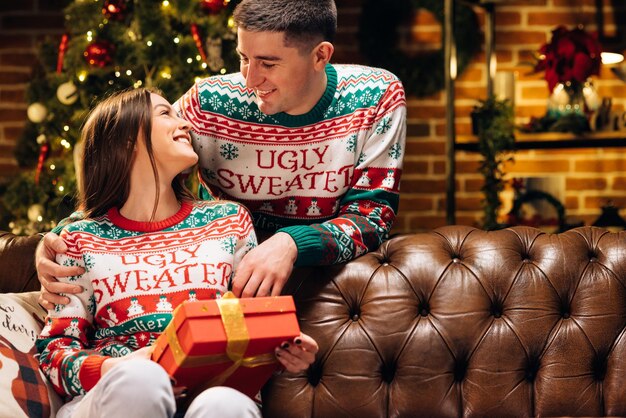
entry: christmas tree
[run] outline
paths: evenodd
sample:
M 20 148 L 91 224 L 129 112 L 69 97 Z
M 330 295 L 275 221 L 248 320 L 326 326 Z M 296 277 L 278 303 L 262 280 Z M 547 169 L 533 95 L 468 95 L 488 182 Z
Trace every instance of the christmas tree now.
M 22 172 L 2 187 L 2 228 L 17 234 L 30 234 L 51 229 L 61 217 L 72 210 L 76 187 L 75 158 L 80 149 L 80 128 L 88 112 L 99 100 L 112 92 L 129 88 L 152 86 L 161 89 L 167 99 L 173 102 L 192 85 L 196 78 L 234 71 L 239 67 L 235 50 L 235 32 L 232 15 L 236 0 L 72 0 L 65 8 L 65 32 L 62 37 L 44 42 L 39 53 L 39 63 L 27 92 L 28 120 L 14 153 Z

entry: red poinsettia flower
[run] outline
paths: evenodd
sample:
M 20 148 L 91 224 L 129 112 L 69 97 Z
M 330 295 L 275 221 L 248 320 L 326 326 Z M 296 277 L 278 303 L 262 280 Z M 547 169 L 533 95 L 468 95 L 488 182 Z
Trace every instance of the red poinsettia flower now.
M 535 71 L 545 71 L 545 78 L 551 92 L 558 83 L 576 82 L 581 83 L 592 75 L 599 75 L 601 60 L 601 47 L 596 35 L 587 33 L 584 29 L 580 28 L 569 30 L 561 25 L 552 31 L 552 38 L 550 42 L 543 45 L 540 49 L 541 58 L 535 67 Z

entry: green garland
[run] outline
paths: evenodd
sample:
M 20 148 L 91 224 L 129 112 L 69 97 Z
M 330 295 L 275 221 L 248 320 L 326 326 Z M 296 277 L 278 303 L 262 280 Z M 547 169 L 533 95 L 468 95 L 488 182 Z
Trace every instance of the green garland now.
M 388 3 L 377 0 L 366 0 L 363 6 L 359 29 L 360 52 L 368 59 L 370 65 L 387 69 L 399 77 L 403 83 L 407 94 L 422 97 L 431 95 L 443 89 L 445 81 L 443 40 L 441 50 L 409 56 L 398 49 L 398 26 L 414 15 L 416 10 L 423 9 L 430 11 L 442 26 L 443 35 L 444 5 L 443 0 L 396 0 Z M 473 9 L 456 1 L 455 19 L 454 23 L 457 53 L 458 73 L 460 75 L 480 48 L 482 41 L 480 27 Z

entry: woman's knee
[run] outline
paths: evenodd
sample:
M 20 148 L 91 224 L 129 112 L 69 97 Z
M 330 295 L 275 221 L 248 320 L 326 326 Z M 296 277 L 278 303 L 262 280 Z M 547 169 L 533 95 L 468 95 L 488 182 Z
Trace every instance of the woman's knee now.
M 256 403 L 247 396 L 237 390 L 227 387 L 220 386 L 208 389 L 199 394 L 193 401 L 185 414 L 185 418 L 196 418 L 208 416 L 218 416 L 222 418 L 229 418 L 256 417 L 261 418 L 261 413 L 259 408 Z
M 122 362 L 110 370 L 107 374 L 111 374 L 110 378 L 114 381 L 114 385 L 124 391 L 131 397 L 134 391 L 141 391 L 148 387 L 153 391 L 163 390 L 167 392 L 171 391 L 171 382 L 167 373 L 161 366 L 154 362 L 146 359 L 134 359 Z
M 172 417 L 176 407 L 173 391 L 169 377 L 163 368 L 157 364 L 147 359 L 131 359 L 121 362 L 107 372 L 85 397 L 78 407 L 82 413 L 76 415 L 88 417 L 101 416 L 109 417 L 128 416 Z

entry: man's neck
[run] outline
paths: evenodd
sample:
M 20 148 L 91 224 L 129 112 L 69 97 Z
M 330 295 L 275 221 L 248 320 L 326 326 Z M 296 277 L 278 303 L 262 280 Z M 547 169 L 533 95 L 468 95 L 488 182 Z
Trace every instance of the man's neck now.
M 292 116 L 298 116 L 306 114 L 310 112 L 317 104 L 325 93 L 328 83 L 328 79 L 325 70 L 317 78 L 317 80 L 312 83 L 311 94 L 309 95 L 310 99 L 306 100 L 301 108 L 293 113 L 289 112 L 285 112 Z M 302 112 L 300 109 L 304 109 Z

